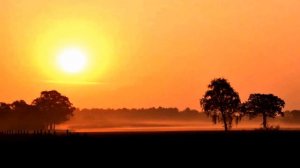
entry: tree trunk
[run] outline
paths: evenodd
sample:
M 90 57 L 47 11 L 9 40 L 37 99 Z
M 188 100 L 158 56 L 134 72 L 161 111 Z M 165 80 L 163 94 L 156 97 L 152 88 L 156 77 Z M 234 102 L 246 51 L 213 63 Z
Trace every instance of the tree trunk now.
M 263 121 L 262 125 L 263 123 L 263 128 L 266 129 L 267 129 L 267 117 L 265 113 L 263 113 Z
M 228 130 L 228 126 L 227 125 L 225 113 L 222 111 L 221 110 L 223 123 L 224 125 L 224 129 L 226 133 Z

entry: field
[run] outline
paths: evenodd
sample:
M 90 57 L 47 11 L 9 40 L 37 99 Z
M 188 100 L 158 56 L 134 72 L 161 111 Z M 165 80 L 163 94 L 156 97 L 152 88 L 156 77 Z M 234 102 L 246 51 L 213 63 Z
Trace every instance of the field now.
M 113 149 L 162 150 L 174 149 L 195 150 L 203 150 L 223 148 L 229 149 L 239 147 L 246 149 L 252 149 L 262 147 L 265 149 L 296 149 L 300 148 L 300 131 L 295 131 L 291 130 L 289 131 L 233 131 L 229 132 L 217 131 L 179 131 L 157 132 L 122 132 L 82 133 L 68 133 L 63 132 L 54 134 L 16 134 L 12 135 L 2 134 L 0 136 L 0 145 L 4 148 L 32 148 L 53 149 L 59 148 L 66 149 L 75 149 L 108 150 Z

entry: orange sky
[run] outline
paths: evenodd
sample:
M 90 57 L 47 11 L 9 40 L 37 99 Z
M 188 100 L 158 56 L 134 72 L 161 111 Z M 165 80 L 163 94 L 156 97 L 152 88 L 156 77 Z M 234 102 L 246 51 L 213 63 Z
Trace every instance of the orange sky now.
M 169 106 L 182 108 L 190 107 L 199 109 L 199 98 L 203 95 L 210 80 L 217 77 L 226 77 L 240 94 L 242 101 L 246 99 L 250 93 L 258 92 L 263 93 L 274 93 L 286 101 L 287 109 L 300 109 L 300 68 L 299 64 L 300 52 L 300 0 L 285 1 L 281 0 L 234 0 L 230 1 L 220 0 L 93 0 L 0 0 L 0 70 L 1 74 L 0 101 L 9 102 L 18 99 L 24 99 L 29 102 L 39 96 L 39 92 L 43 90 L 55 89 L 68 96 L 77 107 L 110 107 L 114 108 L 123 107 L 136 107 Z M 90 65 L 85 73 L 74 75 L 66 74 L 55 67 L 54 59 L 59 51 L 68 46 L 75 46 L 87 52 Z

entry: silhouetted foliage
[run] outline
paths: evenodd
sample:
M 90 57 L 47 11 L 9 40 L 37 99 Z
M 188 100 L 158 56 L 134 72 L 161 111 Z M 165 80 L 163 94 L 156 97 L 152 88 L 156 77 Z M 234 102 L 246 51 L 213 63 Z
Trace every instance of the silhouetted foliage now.
M 0 130 L 32 130 L 55 129 L 54 125 L 61 123 L 68 120 L 72 115 L 75 109 L 68 99 L 68 98 L 62 95 L 56 91 L 45 91 L 41 93 L 41 96 L 33 101 L 32 105 L 27 104 L 24 100 L 15 101 L 12 104 L 0 103 Z
M 162 107 L 154 108 L 156 107 L 151 107 L 151 108 L 129 109 L 125 108 L 117 109 L 84 109 L 75 111 L 75 115 L 82 115 L 83 118 L 86 117 L 86 119 L 91 119 L 100 118 L 104 119 L 113 118 L 119 118 L 138 121 L 147 119 L 148 120 L 192 120 L 195 118 L 206 118 L 204 114 L 204 113 L 199 112 L 199 111 L 188 108 L 182 111 L 181 111 L 176 108 L 166 108 Z
M 15 122 L 10 123 L 15 125 L 11 128 L 16 129 L 27 129 L 42 128 L 42 125 L 40 121 L 36 119 L 34 115 L 33 106 L 27 104 L 24 100 L 19 100 L 21 101 L 16 101 L 14 102 L 10 105 L 11 109 L 12 117 L 15 121 Z M 35 122 L 30 120 L 34 120 L 35 118 Z
M 7 127 L 7 123 L 10 123 L 7 120 L 9 117 L 11 113 L 10 105 L 6 103 L 1 102 L 0 105 L 0 123 L 1 129 L 6 129 Z
M 285 105 L 284 101 L 278 97 L 273 95 L 274 94 L 251 94 L 246 102 L 242 104 L 241 109 L 242 112 L 246 114 L 251 118 L 257 117 L 258 115 L 262 115 L 263 119 L 263 120 L 262 124 L 264 129 L 267 129 L 268 127 L 267 121 L 267 117 L 275 118 L 277 116 L 283 116 L 284 114 L 282 111 Z
M 69 100 L 68 97 L 62 95 L 58 92 L 54 90 L 52 91 L 43 91 L 40 96 L 40 97 L 34 100 L 32 104 L 36 108 L 38 112 L 43 113 L 39 115 L 42 116 L 41 120 L 42 119 L 46 125 L 47 128 L 51 130 L 55 129 L 55 125 L 66 121 L 70 119 L 71 115 L 72 116 L 75 109 L 72 104 Z
M 3 116 L 4 115 L 8 115 L 6 114 L 10 113 L 11 109 L 10 110 L 10 105 L 6 103 L 0 102 L 0 110 L 1 114 L 0 112 L 2 118 Z
M 24 100 L 20 100 L 12 103 L 13 104 L 0 103 L 0 129 L 3 130 L 26 130 L 39 129 L 43 129 L 43 124 L 42 122 L 36 114 L 38 113 L 34 110 L 34 106 L 30 105 L 28 105 Z
M 232 88 L 230 84 L 226 79 L 222 78 L 220 78 L 212 80 L 208 87 L 209 89 L 200 101 L 200 104 L 202 108 L 207 115 L 213 119 L 211 120 L 215 123 L 222 121 L 224 126 L 225 131 L 227 131 L 231 127 L 233 119 L 235 116 L 239 117 L 238 113 L 237 113 L 240 105 L 240 101 L 239 94 Z

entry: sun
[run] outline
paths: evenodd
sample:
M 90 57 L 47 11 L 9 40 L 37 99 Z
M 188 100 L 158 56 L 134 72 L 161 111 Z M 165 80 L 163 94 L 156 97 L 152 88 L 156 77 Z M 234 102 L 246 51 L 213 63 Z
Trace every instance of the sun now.
M 62 51 L 58 56 L 57 62 L 61 70 L 62 70 L 67 73 L 74 74 L 82 72 L 86 68 L 87 60 L 87 55 L 78 48 L 67 48 L 63 50 Z

